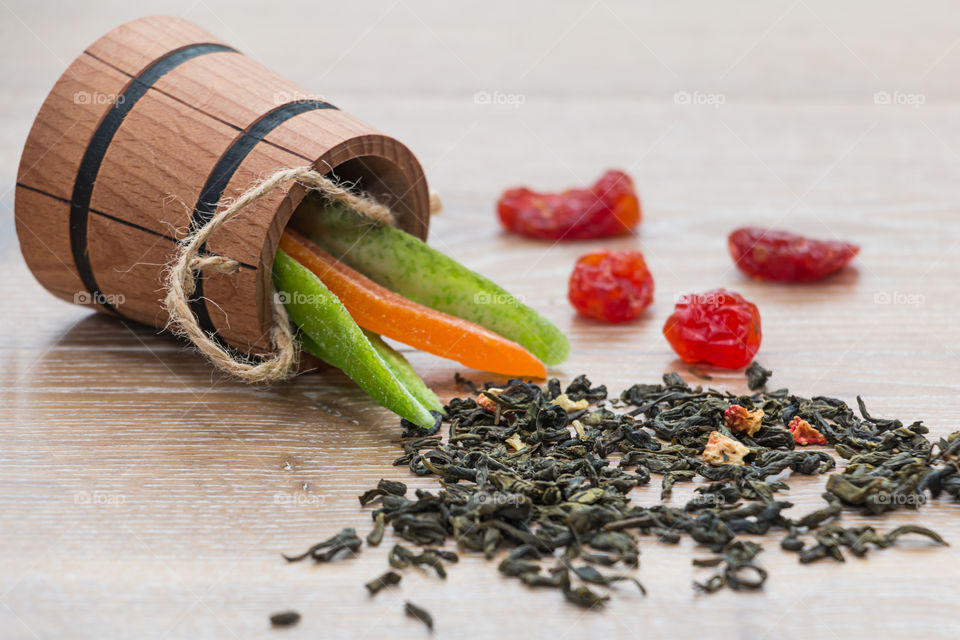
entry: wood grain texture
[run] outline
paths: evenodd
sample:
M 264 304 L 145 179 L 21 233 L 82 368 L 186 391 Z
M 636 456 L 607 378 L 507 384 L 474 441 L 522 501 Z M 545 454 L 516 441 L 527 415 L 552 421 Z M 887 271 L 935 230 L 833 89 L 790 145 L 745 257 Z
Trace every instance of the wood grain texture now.
M 446 200 L 447 212 L 433 220 L 431 243 L 525 298 L 570 334 L 574 353 L 555 375 L 586 373 L 615 392 L 675 369 L 692 379 L 659 334 L 677 293 L 728 285 L 757 303 L 763 315 L 764 341 L 758 359 L 776 372 L 774 382 L 804 394 L 830 393 L 851 402 L 860 393 L 876 415 L 925 420 L 935 437 L 960 428 L 960 289 L 960 88 L 960 36 L 951 2 L 752 2 L 448 3 L 403 1 L 365 4 L 362 29 L 355 5 L 310 2 L 279 13 L 239 1 L 174 4 L 184 15 L 287 77 L 409 144 Z M 534 592 L 499 577 L 494 564 L 466 555 L 445 582 L 409 571 L 400 589 L 369 598 L 361 584 L 383 572 L 392 537 L 350 561 L 330 566 L 284 565 L 279 553 L 298 551 L 348 525 L 365 534 L 371 522 L 355 497 L 384 476 L 430 490 L 437 485 L 389 465 L 398 454 L 396 419 L 367 401 L 343 376 L 330 371 L 262 389 L 224 380 L 175 340 L 58 301 L 33 280 L 16 248 L 11 209 L 17 157 L 43 96 L 65 67 L 93 38 L 122 20 L 169 8 L 91 2 L 65 8 L 56 21 L 32 3 L 19 2 L 5 22 L 0 54 L 21 63 L 0 68 L 0 168 L 4 177 L 0 335 L 0 636 L 7 638 L 428 637 L 424 629 L 401 613 L 406 598 L 434 612 L 438 637 L 663 638 L 952 638 L 957 636 L 956 594 L 960 584 L 960 506 L 945 500 L 883 519 L 882 529 L 911 521 L 936 528 L 954 545 L 944 550 L 913 542 L 844 563 L 800 566 L 771 539 L 760 559 L 772 575 L 763 594 L 694 595 L 690 582 L 705 575 L 689 565 L 698 550 L 643 541 L 639 575 L 650 596 L 618 588 L 607 612 L 581 612 L 550 593 Z M 503 235 L 492 214 L 496 195 L 508 184 L 555 188 L 590 182 L 606 167 L 622 167 L 635 176 L 646 216 L 637 238 L 553 246 Z M 789 287 L 752 283 L 732 269 L 723 238 L 732 228 L 749 223 L 777 225 L 814 235 L 855 240 L 864 247 L 855 267 L 821 284 Z M 577 255 L 600 246 L 642 248 L 658 285 L 654 305 L 635 325 L 607 327 L 576 318 L 564 297 L 564 282 Z M 462 368 L 421 353 L 407 355 L 444 399 L 456 392 L 451 377 Z M 788 496 L 800 513 L 821 503 L 822 481 L 795 478 Z M 288 607 L 304 614 L 298 628 L 271 632 L 266 617 Z M 675 104 L 678 91 L 723 94 L 722 106 Z M 920 107 L 875 104 L 878 91 L 925 96 Z M 474 103 L 477 91 L 523 95 L 521 105 Z M 715 386 L 743 390 L 741 374 L 713 372 Z M 634 498 L 642 504 L 656 501 L 657 483 Z

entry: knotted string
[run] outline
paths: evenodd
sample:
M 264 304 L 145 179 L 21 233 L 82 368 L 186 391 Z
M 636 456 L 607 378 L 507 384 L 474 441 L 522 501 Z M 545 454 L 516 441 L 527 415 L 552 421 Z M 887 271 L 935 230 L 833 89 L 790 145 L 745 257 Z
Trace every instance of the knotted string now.
M 356 194 L 310 167 L 300 167 L 280 170 L 249 189 L 211 218 L 209 222 L 182 240 L 165 280 L 166 295 L 165 305 L 169 315 L 169 328 L 187 339 L 217 368 L 247 382 L 270 382 L 286 378 L 296 371 L 298 350 L 293 331 L 284 306 L 271 284 L 271 294 L 273 321 L 269 334 L 272 353 L 253 362 L 239 359 L 200 327 L 190 307 L 190 299 L 196 290 L 196 278 L 200 272 L 234 274 L 239 273 L 239 263 L 231 258 L 220 256 L 199 256 L 200 251 L 212 234 L 228 221 L 281 184 L 294 181 L 352 209 L 373 221 L 391 225 L 395 224 L 394 216 L 388 208 L 367 196 Z M 434 191 L 430 193 L 431 212 L 440 208 L 439 199 Z

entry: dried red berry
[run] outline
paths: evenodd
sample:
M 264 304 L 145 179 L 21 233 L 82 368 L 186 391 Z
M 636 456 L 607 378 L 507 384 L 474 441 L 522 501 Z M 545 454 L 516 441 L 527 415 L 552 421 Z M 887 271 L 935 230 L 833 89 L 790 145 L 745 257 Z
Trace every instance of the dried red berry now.
M 749 364 L 760 347 L 761 339 L 761 325 L 759 312 L 756 306 L 737 293 L 719 289 L 708 292 L 682 296 L 664 326 L 663 333 L 676 353 L 686 362 L 704 362 L 731 369 L 741 368 Z
M 621 252 L 599 251 L 583 255 L 577 262 L 570 278 L 568 296 L 572 305 L 583 315 L 612 323 L 629 321 L 638 317 L 653 300 L 654 282 L 640 251 L 625 251 Z
M 599 238 L 620 234 L 635 228 L 641 219 L 640 204 L 631 179 L 625 172 L 610 169 L 591 187 L 583 189 L 571 189 L 558 193 L 539 193 L 523 187 L 510 189 L 504 192 L 499 199 L 497 210 L 500 219 L 505 228 L 521 235 L 535 238 L 557 240 L 570 240 Z
M 793 436 L 795 443 L 799 445 L 807 445 L 811 444 L 826 445 L 827 441 L 824 435 L 813 427 L 805 420 L 799 416 L 795 416 L 788 425 L 789 430 Z
M 738 267 L 749 276 L 759 279 L 782 281 L 807 281 L 819 279 L 840 269 L 850 262 L 860 251 L 857 245 L 840 241 L 825 241 L 806 238 L 786 231 L 747 227 L 731 232 L 728 241 L 730 253 Z

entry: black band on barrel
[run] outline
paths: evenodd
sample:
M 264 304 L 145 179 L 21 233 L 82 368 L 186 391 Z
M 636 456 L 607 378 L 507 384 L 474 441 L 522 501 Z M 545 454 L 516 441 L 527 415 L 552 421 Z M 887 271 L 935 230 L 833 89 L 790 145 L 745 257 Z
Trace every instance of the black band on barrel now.
M 242 162 L 258 143 L 271 132 L 286 121 L 304 112 L 320 109 L 337 109 L 332 104 L 318 100 L 303 100 L 283 105 L 265 114 L 251 124 L 243 133 L 239 135 L 218 160 L 204 186 L 192 215 L 190 234 L 192 234 L 207 224 L 212 218 L 227 186 Z M 203 292 L 203 274 L 197 274 L 195 292 L 190 300 L 190 306 L 201 327 L 210 334 L 216 334 L 216 329 L 209 314 Z
M 171 52 L 156 60 L 131 81 L 123 93 L 118 96 L 94 133 L 80 163 L 71 198 L 69 224 L 71 250 L 78 273 L 93 302 L 117 314 L 115 307 L 108 302 L 100 290 L 93 271 L 89 256 L 87 228 L 93 189 L 103 160 L 111 142 L 127 115 L 136 103 L 161 77 L 184 62 L 204 54 L 219 52 L 236 52 L 233 48 L 218 44 L 195 44 Z

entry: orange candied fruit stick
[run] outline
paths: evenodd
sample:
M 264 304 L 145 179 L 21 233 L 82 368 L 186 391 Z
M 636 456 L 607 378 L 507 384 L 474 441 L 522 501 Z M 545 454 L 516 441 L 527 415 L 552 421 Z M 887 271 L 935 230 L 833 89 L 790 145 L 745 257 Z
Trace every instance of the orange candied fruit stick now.
M 545 365 L 520 345 L 469 321 L 425 307 L 381 286 L 337 260 L 296 231 L 287 229 L 281 237 L 280 248 L 312 272 L 336 295 L 359 326 L 379 334 L 399 341 L 426 352 L 457 361 L 472 368 L 510 376 L 546 377 Z

